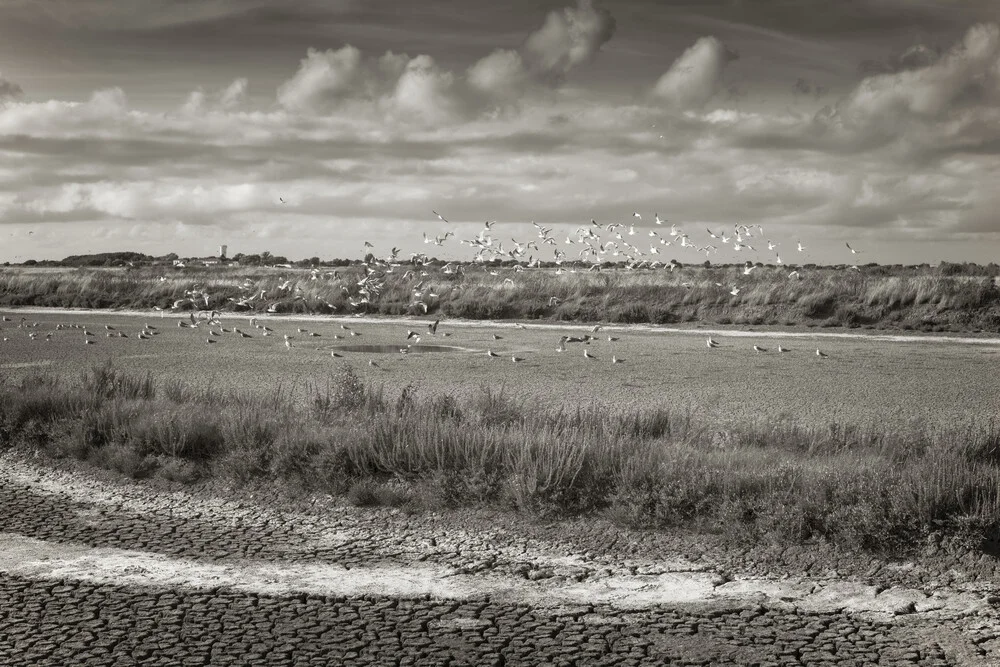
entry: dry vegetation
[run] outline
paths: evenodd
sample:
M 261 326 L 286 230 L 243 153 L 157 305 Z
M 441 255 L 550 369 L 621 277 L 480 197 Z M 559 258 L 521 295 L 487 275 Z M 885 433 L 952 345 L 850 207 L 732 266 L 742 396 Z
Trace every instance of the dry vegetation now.
M 187 268 L 151 267 L 132 269 L 74 269 L 35 271 L 13 268 L 0 270 L 0 305 L 87 308 L 168 308 L 194 287 L 211 295 L 209 307 L 224 310 L 311 313 L 424 314 L 420 301 L 427 305 L 427 315 L 476 319 L 537 319 L 631 323 L 705 322 L 718 324 L 795 325 L 965 331 L 1000 331 L 1000 292 L 991 266 L 971 268 L 948 264 L 937 267 L 862 267 L 860 271 L 831 267 L 798 267 L 802 280 L 789 279 L 787 267 L 761 266 L 745 276 L 741 267 L 687 267 L 677 270 L 637 271 L 613 270 L 557 273 L 549 268 L 515 272 L 512 267 L 467 267 L 461 272 L 444 272 L 440 263 L 423 267 L 398 266 L 384 278 L 385 288 L 368 303 L 353 307 L 363 269 L 359 266 L 323 269 L 314 280 L 309 270 L 239 267 Z M 237 302 L 263 290 L 266 296 L 241 307 Z M 733 286 L 741 288 L 737 296 L 729 293 Z
M 484 504 L 510 507 L 522 512 L 561 515 L 599 512 L 630 525 L 688 528 L 719 533 L 732 540 L 826 540 L 847 547 L 905 554 L 932 532 L 973 548 L 1000 537 L 1000 426 L 991 421 L 946 426 L 924 425 L 905 430 L 847 425 L 811 426 L 788 419 L 750 419 L 722 432 L 690 412 L 665 409 L 622 411 L 598 406 L 585 409 L 552 409 L 485 387 L 467 398 L 422 393 L 412 385 L 391 400 L 347 366 L 312 391 L 311 404 L 303 405 L 278 388 L 266 395 L 195 388 L 179 381 L 162 382 L 102 365 L 75 381 L 41 375 L 5 383 L 0 391 L 0 443 L 83 460 L 139 478 L 155 475 L 185 482 L 209 476 L 241 481 L 283 482 L 291 488 L 346 494 L 354 503 L 426 506 Z

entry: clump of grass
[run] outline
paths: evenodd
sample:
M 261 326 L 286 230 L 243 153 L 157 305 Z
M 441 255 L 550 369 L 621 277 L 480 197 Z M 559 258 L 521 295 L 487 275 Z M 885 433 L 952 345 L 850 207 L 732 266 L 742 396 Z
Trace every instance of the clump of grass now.
M 621 413 L 606 407 L 554 410 L 511 397 L 504 389 L 485 386 L 469 397 L 425 396 L 412 386 L 392 403 L 348 367 L 315 392 L 309 406 L 300 404 L 279 386 L 268 396 L 215 392 L 212 406 L 201 403 L 202 389 L 174 384 L 161 388 L 147 376 L 133 376 L 108 366 L 94 369 L 74 383 L 39 376 L 16 386 L 0 386 L 0 425 L 5 441 L 83 460 L 138 478 L 155 475 L 182 483 L 215 474 L 241 482 L 279 482 L 297 489 L 339 493 L 358 506 L 490 504 L 534 515 L 560 516 L 602 513 L 628 525 L 666 528 L 680 526 L 718 533 L 735 542 L 822 540 L 858 549 L 905 553 L 930 533 L 943 533 L 956 543 L 976 546 L 1000 538 L 1000 426 L 991 420 L 939 426 L 920 421 L 892 430 L 878 424 L 807 424 L 790 417 L 732 422 L 706 411 L 660 409 Z

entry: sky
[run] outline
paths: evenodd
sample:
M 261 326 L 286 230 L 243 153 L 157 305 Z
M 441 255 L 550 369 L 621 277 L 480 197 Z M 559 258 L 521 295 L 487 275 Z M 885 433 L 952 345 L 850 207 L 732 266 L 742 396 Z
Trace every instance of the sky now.
M 74 254 L 128 250 L 187 256 L 262 252 L 299 258 L 361 257 L 369 241 L 377 254 L 423 252 L 442 258 L 472 259 L 473 250 L 457 241 L 475 237 L 489 219 L 494 237 L 526 241 L 536 236 L 532 221 L 551 228 L 559 240 L 591 222 L 635 224 L 641 236 L 657 214 L 682 229 L 700 246 L 736 224 L 761 225 L 773 252 L 759 238 L 755 251 L 672 249 L 680 262 L 772 261 L 781 252 L 786 263 L 993 261 L 1000 257 L 1000 3 L 990 0 L 515 0 L 503 3 L 447 0 L 0 0 L 0 262 L 60 258 Z M 456 234 L 440 247 L 422 240 L 448 230 Z

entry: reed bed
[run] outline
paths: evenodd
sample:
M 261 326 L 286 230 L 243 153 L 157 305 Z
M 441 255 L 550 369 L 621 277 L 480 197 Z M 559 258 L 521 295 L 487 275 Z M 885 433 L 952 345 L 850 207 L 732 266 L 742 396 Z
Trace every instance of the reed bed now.
M 86 308 L 168 309 L 193 290 L 210 295 L 207 304 L 200 298 L 180 305 L 179 310 L 210 309 L 239 312 L 410 314 L 425 314 L 473 319 L 536 319 L 630 323 L 702 322 L 719 324 L 794 325 L 940 330 L 1000 330 L 1000 294 L 994 274 L 963 275 L 950 264 L 939 267 L 892 267 L 866 266 L 857 271 L 842 267 L 795 267 L 801 279 L 789 278 L 790 267 L 760 265 L 746 276 L 742 266 L 690 266 L 672 271 L 607 268 L 601 271 L 533 269 L 517 272 L 510 266 L 447 268 L 438 263 L 420 267 L 400 266 L 384 276 L 382 288 L 363 304 L 358 290 L 365 269 L 359 265 L 318 270 L 252 267 L 98 269 L 90 268 L 38 271 L 13 268 L 0 269 L 0 306 L 34 306 Z

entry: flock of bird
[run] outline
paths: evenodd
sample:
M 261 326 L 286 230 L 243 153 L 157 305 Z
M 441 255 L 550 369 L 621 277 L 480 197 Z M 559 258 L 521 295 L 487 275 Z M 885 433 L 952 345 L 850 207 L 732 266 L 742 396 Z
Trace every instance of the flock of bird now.
M 684 264 L 674 258 L 668 260 L 663 257 L 669 247 L 681 255 L 704 254 L 707 259 L 725 249 L 749 257 L 743 262 L 742 275 L 748 276 L 766 261 L 779 268 L 786 265 L 780 254 L 781 243 L 766 237 L 763 226 L 736 223 L 732 229 L 705 229 L 705 236 L 687 230 L 654 213 L 651 225 L 643 222 L 642 214 L 633 211 L 631 223 L 614 222 L 602 225 L 594 219 L 570 232 L 562 242 L 554 234 L 554 229 L 532 221 L 536 237 L 501 239 L 497 222 L 487 221 L 476 236 L 457 241 L 473 250 L 471 264 L 484 266 L 489 275 L 497 278 L 500 286 L 515 285 L 515 274 L 542 266 L 543 256 L 549 248 L 556 274 L 602 270 L 609 262 L 627 271 L 683 268 Z M 399 248 L 393 246 L 386 256 L 376 256 L 374 243 L 363 241 L 364 273 L 355 295 L 348 285 L 342 288 L 350 294 L 349 303 L 353 309 L 360 308 L 380 295 L 393 273 L 401 274 L 403 279 L 414 277 L 419 272 L 405 269 Z M 414 312 L 428 313 L 428 301 L 440 296 L 424 289 L 422 280 L 413 290 L 413 299 L 409 305 Z M 424 244 L 443 247 L 456 235 L 452 228 L 442 231 L 421 231 Z M 428 252 L 412 252 L 408 264 L 418 268 L 430 262 Z M 444 264 L 442 271 L 445 275 L 465 273 L 465 266 L 462 262 Z M 311 278 L 340 278 L 339 273 L 314 269 Z M 803 268 L 787 267 L 789 279 L 801 281 Z M 795 241 L 794 252 L 801 257 L 808 257 L 807 248 L 801 241 Z M 737 297 L 742 289 L 740 284 L 726 285 L 716 284 Z M 845 259 L 853 259 L 862 252 L 846 243 Z M 437 220 L 449 227 L 454 227 L 442 214 L 431 210 Z M 553 295 L 549 301 L 550 308 L 559 305 L 561 300 Z M 860 272 L 860 267 L 853 263 L 844 265 L 846 269 Z M 509 268 L 498 266 L 498 262 L 508 263 Z M 242 306 L 252 302 L 245 299 Z
M 264 324 L 256 317 L 248 317 L 248 324 L 257 332 L 253 334 L 235 326 L 225 327 L 218 311 L 198 313 L 204 317 L 198 317 L 192 312 L 185 318 L 177 321 L 177 328 L 206 331 L 205 344 L 216 344 L 226 336 L 234 336 L 239 338 L 270 337 L 276 333 L 274 327 Z M 52 341 L 56 332 L 74 330 L 81 332 L 84 345 L 94 345 L 99 337 L 95 331 L 82 324 L 56 324 L 53 331 L 44 332 L 44 338 L 40 338 L 39 322 L 30 322 L 23 316 L 15 328 L 28 331 L 27 336 L 30 340 Z M 602 358 L 593 352 L 591 344 L 602 340 L 596 335 L 604 325 L 596 325 L 586 334 L 578 336 L 564 335 L 559 337 L 555 351 L 559 353 L 567 353 L 569 345 L 579 344 L 585 359 L 595 361 Z M 439 331 L 440 319 L 426 324 L 426 332 L 407 329 L 405 337 L 395 349 L 402 355 L 414 352 L 424 336 L 440 336 L 444 338 L 452 336 L 452 332 Z M 291 350 L 298 346 L 298 340 L 320 338 L 324 334 L 297 326 L 295 333 L 282 334 L 285 348 Z M 161 334 L 161 328 L 145 322 L 141 330 L 133 333 L 138 340 L 151 340 Z M 362 336 L 361 332 L 343 323 L 339 324 L 341 332 L 332 334 L 333 341 Z M 103 327 L 105 337 L 110 339 L 131 338 L 127 331 L 106 323 Z M 344 349 L 336 345 L 329 355 L 334 358 L 344 358 Z M 719 348 L 723 345 L 710 336 L 705 342 L 709 349 Z M 621 364 L 626 361 L 615 353 L 611 346 L 611 364 Z M 769 350 L 755 343 L 751 348 L 755 354 L 764 354 Z M 511 352 L 510 358 L 513 363 L 525 362 L 527 358 Z M 490 347 L 484 352 L 490 359 L 503 357 Z M 1 341 L 6 342 L 12 340 L 4 327 L 0 327 Z M 607 334 L 606 341 L 610 344 L 618 342 L 621 338 Z M 491 337 L 494 342 L 505 340 L 504 336 L 494 332 Z M 777 353 L 787 353 L 793 351 L 778 344 Z M 816 348 L 815 355 L 826 359 L 827 354 Z M 0 322 L 6 323 L 14 321 L 4 314 Z M 367 362 L 373 367 L 380 367 L 373 358 Z M 519 329 L 527 329 L 527 325 L 517 324 Z
M 693 240 L 692 234 L 654 213 L 651 225 L 644 226 L 642 215 L 635 211 L 632 215 L 635 222 L 600 225 L 595 219 L 567 235 L 561 244 L 553 234 L 553 228 L 532 222 L 538 238 L 505 240 L 500 238 L 496 222 L 486 221 L 477 236 L 457 241 L 474 249 L 471 266 L 482 265 L 485 277 L 496 278 L 498 287 L 516 286 L 517 273 L 542 267 L 542 252 L 550 246 L 556 274 L 603 270 L 610 263 L 626 271 L 667 269 L 671 272 L 686 266 L 676 259 L 661 261 L 662 253 L 671 247 L 681 253 L 703 253 L 708 257 L 730 247 L 733 252 L 755 256 L 744 260 L 740 276 L 747 277 L 764 265 L 760 259 L 772 261 L 774 267 L 783 267 L 785 262 L 779 253 L 780 243 L 767 238 L 761 225 L 734 224 L 732 230 L 706 229 L 704 238 Z M 459 280 L 434 288 L 429 285 L 432 275 L 426 269 L 433 259 L 425 252 L 413 252 L 406 260 L 398 247 L 392 247 L 387 253 L 376 255 L 374 243 L 363 241 L 362 275 L 358 281 L 337 270 L 315 267 L 309 272 L 307 281 L 331 281 L 344 295 L 343 303 L 354 312 L 362 312 L 382 295 L 391 281 L 412 281 L 407 311 L 413 314 L 428 314 L 436 301 L 443 296 L 438 290 L 447 290 L 453 294 L 464 288 Z M 240 296 L 216 299 L 203 288 L 194 285 L 170 306 L 155 308 L 162 313 L 186 308 L 248 310 L 277 314 L 283 301 L 306 299 L 301 281 L 290 277 L 267 290 L 247 277 L 240 287 Z M 456 235 L 452 229 L 439 233 L 422 232 L 424 243 L 443 248 Z M 463 275 L 470 263 L 456 261 L 444 264 L 439 270 L 445 276 Z M 327 313 L 338 312 L 338 306 L 317 295 L 314 289 L 310 294 Z M 729 285 L 715 283 L 733 296 L 738 296 L 744 286 L 737 282 Z M 804 268 L 788 266 L 788 279 L 802 280 Z M 549 296 L 548 307 L 558 307 L 562 301 L 558 296 Z M 442 214 L 432 211 L 437 220 L 448 226 L 453 226 Z M 801 241 L 795 241 L 795 251 L 802 254 L 807 250 Z M 851 258 L 861 252 L 845 242 Z M 636 238 L 648 238 L 648 253 Z M 855 263 L 845 270 L 861 271 Z M 691 288 L 693 283 L 683 281 L 680 286 Z M 764 252 L 773 253 L 773 257 L 763 257 Z

